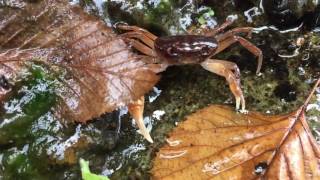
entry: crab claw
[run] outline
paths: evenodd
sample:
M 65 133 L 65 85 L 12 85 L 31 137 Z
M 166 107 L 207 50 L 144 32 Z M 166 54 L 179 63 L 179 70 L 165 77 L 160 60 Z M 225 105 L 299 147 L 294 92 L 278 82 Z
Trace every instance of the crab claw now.
M 134 102 L 128 105 L 128 108 L 129 112 L 135 121 L 139 129 L 141 134 L 143 135 L 145 139 L 151 143 L 153 143 L 153 141 L 147 129 L 144 124 L 143 120 L 144 102 L 144 96 L 143 96 Z

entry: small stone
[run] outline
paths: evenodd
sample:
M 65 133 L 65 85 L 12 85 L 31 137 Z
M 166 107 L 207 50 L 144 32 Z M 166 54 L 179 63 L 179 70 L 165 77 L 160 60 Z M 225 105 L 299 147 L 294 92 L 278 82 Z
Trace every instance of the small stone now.
M 299 48 L 300 47 L 305 43 L 305 39 L 303 37 L 299 37 L 296 42 L 296 44 Z

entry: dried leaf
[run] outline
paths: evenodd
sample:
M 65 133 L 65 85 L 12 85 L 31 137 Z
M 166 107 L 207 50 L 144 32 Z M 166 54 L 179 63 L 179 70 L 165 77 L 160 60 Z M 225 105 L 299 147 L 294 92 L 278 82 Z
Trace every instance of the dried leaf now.
M 81 8 L 70 6 L 66 1 L 52 0 L 45 0 L 35 4 L 27 4 L 21 9 L 6 11 L 0 11 L 0 29 L 2 33 L 0 35 L 0 49 L 11 49 L 0 53 L 0 75 L 5 73 L 7 79 L 12 79 L 12 74 L 19 71 L 27 59 L 39 62 L 46 66 L 51 71 L 59 75 L 60 86 L 57 90 L 57 94 L 61 97 L 60 105 L 57 110 L 69 119 L 84 122 L 95 117 L 100 116 L 102 113 L 114 111 L 118 106 L 123 106 L 141 97 L 152 88 L 159 78 L 152 67 L 147 64 L 137 55 L 131 52 L 131 48 L 126 43 L 101 21 L 83 12 Z M 11 56 L 6 55 L 10 50 Z
M 234 112 L 231 108 L 224 106 L 212 105 L 197 112 L 191 115 L 175 129 L 170 135 L 168 139 L 168 144 L 161 148 L 156 157 L 152 173 L 155 179 L 255 179 L 259 178 L 266 179 L 320 179 L 320 150 L 309 130 L 302 107 L 290 114 L 273 116 L 252 112 L 248 114 L 242 114 Z

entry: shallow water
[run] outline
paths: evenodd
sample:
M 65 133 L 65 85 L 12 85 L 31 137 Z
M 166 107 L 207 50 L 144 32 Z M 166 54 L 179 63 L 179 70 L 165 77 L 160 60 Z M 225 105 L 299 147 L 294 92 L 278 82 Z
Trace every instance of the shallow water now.
M 132 120 L 127 113 L 127 109 L 123 108 L 118 111 L 104 115 L 86 125 L 64 123 L 54 119 L 49 110 L 56 100 L 50 89 L 50 77 L 46 77 L 42 71 L 36 67 L 33 71 L 33 76 L 28 77 L 17 86 L 10 99 L 6 101 L 0 111 L 0 179 L 79 179 L 80 173 L 78 162 L 79 157 L 89 160 L 93 171 L 99 174 L 107 175 L 114 179 L 145 179 L 149 177 L 148 171 L 152 166 L 152 158 L 157 150 L 164 142 L 167 133 L 189 114 L 210 104 L 229 104 L 234 107 L 234 100 L 224 79 L 205 70 L 198 66 L 191 66 L 170 67 L 162 75 L 162 79 L 146 97 L 144 120 L 154 140 L 155 144 L 149 144 L 138 133 Z M 237 63 L 241 71 L 241 81 L 249 110 L 255 110 L 269 114 L 274 114 L 290 112 L 302 105 L 316 78 L 320 76 L 319 46 L 320 42 L 318 32 L 310 30 L 317 27 L 306 27 L 300 25 L 280 30 L 270 22 L 260 8 L 260 4 L 249 1 L 240 5 L 231 1 L 196 1 L 188 0 L 172 1 L 151 0 L 147 1 L 135 0 L 128 1 L 118 0 L 103 1 L 99 0 L 89 0 L 81 1 L 73 0 L 72 4 L 79 4 L 89 13 L 99 16 L 109 25 L 122 21 L 145 28 L 158 35 L 186 34 L 187 28 L 195 28 L 200 26 L 199 18 L 204 17 L 203 25 L 213 26 L 217 23 L 221 24 L 227 16 L 238 17 L 232 27 L 238 27 L 251 26 L 256 28 L 251 41 L 261 49 L 264 55 L 264 60 L 261 75 L 255 76 L 256 58 L 246 50 L 238 45 L 232 46 L 216 57 L 220 59 L 226 59 Z M 307 114 L 314 133 L 319 141 L 320 133 L 320 89 L 314 100 L 308 107 Z M 294 45 L 299 37 L 303 37 L 305 41 L 304 45 L 300 47 Z M 12 6 L 18 6 L 24 1 L 13 1 Z M 205 15 L 209 10 L 214 10 L 214 15 Z

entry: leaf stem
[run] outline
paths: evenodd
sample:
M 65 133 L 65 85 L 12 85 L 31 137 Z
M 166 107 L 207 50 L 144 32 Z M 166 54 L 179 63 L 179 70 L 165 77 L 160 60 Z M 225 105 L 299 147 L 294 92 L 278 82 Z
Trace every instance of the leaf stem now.
M 305 102 L 304 103 L 296 112 L 295 118 L 293 122 L 288 129 L 289 129 L 285 134 L 278 147 L 277 146 L 272 157 L 269 163 L 268 164 L 269 167 L 274 163 L 275 159 L 284 143 L 287 141 L 289 136 L 293 129 L 296 125 L 298 122 L 303 121 L 300 119 L 304 112 L 306 107 L 310 101 L 312 97 L 312 96 L 316 90 L 320 83 L 320 77 L 319 77 L 314 86 L 310 92 Z M 266 175 L 270 168 L 267 168 L 265 172 L 263 173 L 261 177 L 263 177 Z
M 317 88 L 320 84 L 320 77 L 319 77 L 313 88 L 309 94 L 309 95 L 303 105 L 303 109 L 308 105 L 311 99 Z

